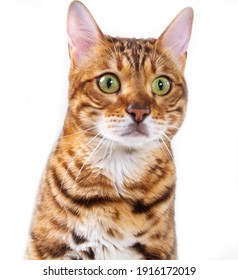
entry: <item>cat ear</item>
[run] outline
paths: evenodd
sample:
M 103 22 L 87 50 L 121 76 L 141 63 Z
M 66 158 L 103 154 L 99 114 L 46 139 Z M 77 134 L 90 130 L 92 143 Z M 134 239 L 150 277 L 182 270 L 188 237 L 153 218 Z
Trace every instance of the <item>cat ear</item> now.
M 67 28 L 69 48 L 70 56 L 72 60 L 78 65 L 85 55 L 89 54 L 91 48 L 99 43 L 104 37 L 97 24 L 87 8 L 79 1 L 73 1 L 70 5 L 68 10 L 67 23 Z
M 170 50 L 179 60 L 185 60 L 186 54 L 190 39 L 192 30 L 193 16 L 193 9 L 189 7 L 184 9 L 175 17 L 175 18 L 166 29 L 162 34 L 158 40 L 162 48 Z

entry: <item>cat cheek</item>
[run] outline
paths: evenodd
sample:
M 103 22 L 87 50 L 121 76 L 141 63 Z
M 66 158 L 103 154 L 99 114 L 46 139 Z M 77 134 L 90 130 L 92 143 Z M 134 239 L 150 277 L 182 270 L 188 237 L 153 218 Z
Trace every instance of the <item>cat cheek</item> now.
M 121 127 L 125 124 L 124 123 L 123 119 L 112 118 L 108 118 L 105 122 L 107 128 L 110 132 L 115 134 L 116 133 L 119 131 L 120 131 Z

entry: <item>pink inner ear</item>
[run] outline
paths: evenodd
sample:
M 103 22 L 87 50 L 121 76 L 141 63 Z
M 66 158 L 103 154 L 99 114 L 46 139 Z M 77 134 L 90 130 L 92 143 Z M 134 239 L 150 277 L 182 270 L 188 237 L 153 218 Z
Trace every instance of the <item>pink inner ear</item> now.
M 181 11 L 164 32 L 161 37 L 161 42 L 163 47 L 167 49 L 171 49 L 176 55 L 184 54 L 187 50 L 191 35 L 193 19 L 193 12 L 192 8 L 185 8 L 185 9 Z
M 69 38 L 69 44 L 74 51 L 74 55 L 77 57 L 75 58 L 80 60 L 88 51 L 91 47 L 95 45 L 101 40 L 103 36 L 92 16 L 86 7 L 80 2 L 75 1 L 70 4 L 68 12 L 67 23 L 67 30 Z

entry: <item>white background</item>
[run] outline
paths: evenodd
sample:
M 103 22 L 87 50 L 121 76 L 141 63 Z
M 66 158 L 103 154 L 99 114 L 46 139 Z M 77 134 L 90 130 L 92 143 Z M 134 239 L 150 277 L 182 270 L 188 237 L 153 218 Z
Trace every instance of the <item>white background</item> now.
M 174 140 L 174 150 L 177 169 L 177 184 L 176 215 L 179 256 L 181 260 L 238 259 L 238 169 L 238 70 L 238 2 L 234 0 L 201 1 L 189 0 L 153 0 L 139 1 L 83 0 L 85 4 L 94 16 L 102 31 L 113 36 L 144 37 L 158 37 L 163 30 L 180 10 L 187 6 L 194 7 L 195 17 L 192 39 L 189 48 L 186 75 L 189 91 L 189 101 L 186 119 L 182 128 Z M 1 258 L 8 260 L 19 260 L 23 258 L 35 199 L 41 176 L 49 154 L 61 130 L 66 112 L 69 63 L 66 30 L 66 17 L 69 0 L 0 0 L 0 155 L 1 171 L 0 184 Z

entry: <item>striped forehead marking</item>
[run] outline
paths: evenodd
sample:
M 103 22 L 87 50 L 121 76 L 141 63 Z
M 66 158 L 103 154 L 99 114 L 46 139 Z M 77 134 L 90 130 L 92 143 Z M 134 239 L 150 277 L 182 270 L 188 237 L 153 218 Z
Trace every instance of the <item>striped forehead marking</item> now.
M 155 39 L 138 39 L 130 38 L 132 39 L 115 38 L 111 38 L 111 40 L 114 45 L 115 49 L 117 52 L 121 57 L 125 57 L 131 67 L 138 71 L 142 68 L 143 68 L 145 63 L 146 59 L 150 57 L 152 60 L 152 57 L 155 51 Z

